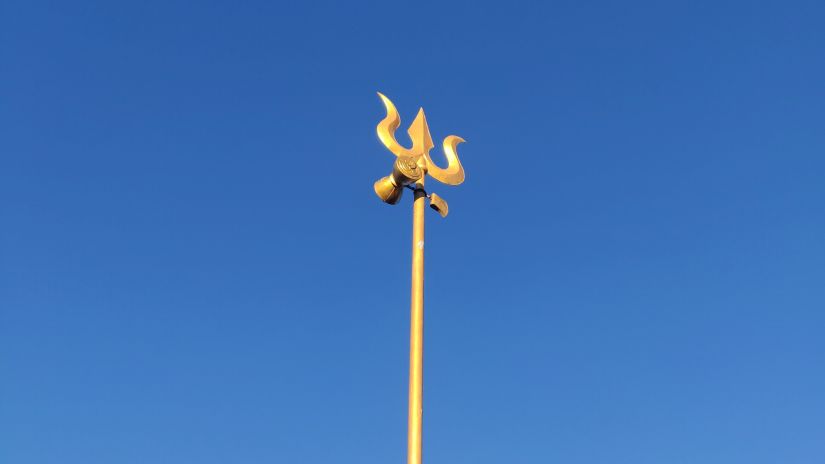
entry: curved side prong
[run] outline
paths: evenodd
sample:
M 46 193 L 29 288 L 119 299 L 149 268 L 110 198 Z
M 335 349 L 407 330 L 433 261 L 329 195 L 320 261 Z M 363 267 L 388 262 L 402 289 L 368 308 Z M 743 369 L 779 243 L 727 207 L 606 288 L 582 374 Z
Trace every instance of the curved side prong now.
M 379 92 L 378 93 L 387 111 L 387 116 L 378 124 L 376 129 L 378 137 L 385 146 L 393 153 L 397 156 L 413 156 L 412 150 L 404 147 L 399 144 L 395 138 L 394 133 L 400 124 L 400 117 L 393 103 L 384 95 Z
M 448 163 L 447 167 L 443 169 L 435 165 L 428 153 L 424 154 L 427 165 L 427 173 L 440 182 L 450 185 L 460 185 L 465 179 L 464 171 L 457 154 L 456 148 L 459 143 L 466 142 L 460 137 L 452 135 L 445 138 L 443 144 L 443 149 Z

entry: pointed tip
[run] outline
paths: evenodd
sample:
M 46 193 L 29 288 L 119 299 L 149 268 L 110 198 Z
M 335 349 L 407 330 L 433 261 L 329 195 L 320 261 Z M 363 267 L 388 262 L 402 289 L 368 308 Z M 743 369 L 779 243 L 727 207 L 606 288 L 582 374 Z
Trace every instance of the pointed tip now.
M 433 142 L 431 137 L 423 108 L 420 108 L 416 117 L 408 129 L 408 133 L 413 141 L 415 146 L 422 150 L 427 151 L 434 147 Z
M 424 112 L 423 108 L 420 108 L 418 113 L 412 124 L 414 126 L 422 125 L 428 129 L 428 126 L 425 113 Z

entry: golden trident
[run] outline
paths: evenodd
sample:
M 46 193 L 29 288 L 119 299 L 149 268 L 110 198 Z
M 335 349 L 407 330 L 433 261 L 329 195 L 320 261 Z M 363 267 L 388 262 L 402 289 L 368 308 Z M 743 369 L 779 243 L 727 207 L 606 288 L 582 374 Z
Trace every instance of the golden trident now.
M 443 147 L 448 163 L 446 168 L 437 167 L 428 154 L 433 145 L 423 108 L 419 112 L 407 131 L 412 141 L 412 148 L 406 148 L 399 144 L 393 134 L 400 124 L 400 118 L 394 105 L 385 95 L 378 93 L 386 108 L 387 115 L 377 126 L 378 137 L 387 148 L 397 156 L 391 174 L 377 181 L 374 185 L 375 193 L 386 203 L 397 204 L 405 187 L 414 190 L 411 310 L 408 422 L 408 464 L 421 464 L 422 399 L 423 369 L 423 295 L 424 273 L 424 222 L 425 200 L 429 198 L 431 207 L 444 217 L 448 214 L 448 204 L 434 193 L 428 195 L 424 188 L 424 178 L 426 174 L 443 183 L 450 185 L 459 185 L 465 180 L 464 171 L 456 152 L 456 146 L 465 140 L 454 135 L 444 138 Z

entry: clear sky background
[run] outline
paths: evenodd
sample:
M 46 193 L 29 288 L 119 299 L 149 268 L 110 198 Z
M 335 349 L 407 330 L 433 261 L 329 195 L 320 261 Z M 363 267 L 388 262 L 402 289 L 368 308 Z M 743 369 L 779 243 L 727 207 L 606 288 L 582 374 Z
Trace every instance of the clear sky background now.
M 4 0 L 0 9 L 0 462 L 12 464 L 211 463 L 401 463 L 405 460 L 409 305 L 410 195 L 393 208 L 376 199 L 371 184 L 389 172 L 393 158 L 374 135 L 384 111 L 376 90 L 392 98 L 403 116 L 399 139 L 420 105 L 425 107 L 436 144 L 452 133 L 468 140 L 458 148 L 468 179 L 460 188 L 429 184 L 451 204 L 448 219 L 427 213 L 424 457 L 426 463 L 704 463 L 821 463 L 825 458 L 825 10 L 823 2 L 296 2 L 55 2 Z

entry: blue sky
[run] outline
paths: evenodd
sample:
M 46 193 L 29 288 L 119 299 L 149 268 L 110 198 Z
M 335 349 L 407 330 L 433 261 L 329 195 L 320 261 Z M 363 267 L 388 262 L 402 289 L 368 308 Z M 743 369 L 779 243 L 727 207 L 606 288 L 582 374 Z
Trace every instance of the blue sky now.
M 393 159 L 374 134 L 383 113 L 377 90 L 396 102 L 404 129 L 423 105 L 436 143 L 453 133 L 468 140 L 458 148 L 468 179 L 459 187 L 429 185 L 451 205 L 447 220 L 428 213 L 425 348 L 424 461 L 447 463 L 820 463 L 825 455 L 825 213 L 825 57 L 825 7 L 822 2 L 179 2 L 54 2 L 5 0 L 0 9 L 0 461 L 10 463 L 399 463 L 405 459 L 409 276 L 410 198 L 391 208 L 375 198 L 371 183 L 388 173 Z

